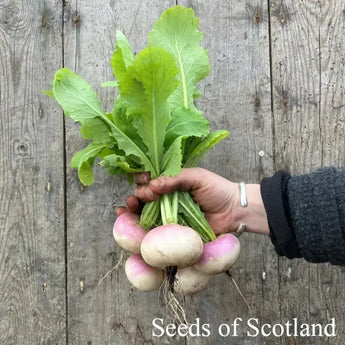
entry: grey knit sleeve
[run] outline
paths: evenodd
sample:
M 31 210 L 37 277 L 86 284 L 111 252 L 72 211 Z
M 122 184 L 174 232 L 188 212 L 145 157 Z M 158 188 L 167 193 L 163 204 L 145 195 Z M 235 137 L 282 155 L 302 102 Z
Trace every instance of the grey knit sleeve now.
M 316 263 L 323 262 L 328 262 L 338 265 L 345 265 L 345 171 L 331 167 L 327 168 L 321 168 L 309 174 L 292 176 L 288 181 L 287 190 L 290 219 L 302 256 L 308 261 Z

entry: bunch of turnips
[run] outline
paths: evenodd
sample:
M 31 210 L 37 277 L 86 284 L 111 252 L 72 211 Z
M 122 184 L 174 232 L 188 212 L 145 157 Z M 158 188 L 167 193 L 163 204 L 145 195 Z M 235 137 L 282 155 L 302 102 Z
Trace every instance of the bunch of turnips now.
M 199 22 L 192 9 L 176 6 L 165 11 L 156 22 L 148 36 L 148 45 L 135 56 L 123 32 L 117 31 L 115 51 L 110 61 L 116 81 L 107 81 L 101 87 L 113 87 L 116 95 L 113 109 L 110 114 L 104 111 L 94 90 L 86 81 L 67 68 L 56 71 L 52 89 L 44 93 L 56 100 L 64 110 L 65 115 L 80 123 L 80 131 L 84 139 L 91 141 L 85 148 L 73 155 L 71 166 L 77 168 L 80 181 L 86 187 L 94 182 L 93 167 L 95 160 L 111 175 L 124 174 L 131 184 L 134 173 L 148 171 L 153 179 L 161 175 L 170 176 L 177 175 L 183 167 L 196 167 L 207 151 L 230 134 L 224 130 L 210 131 L 208 121 L 196 107 L 195 101 L 201 94 L 195 85 L 209 74 L 210 66 L 207 51 L 200 46 L 203 34 L 198 30 Z M 175 192 L 163 195 L 156 201 L 146 203 L 140 216 L 127 212 L 118 217 L 114 226 L 114 235 L 117 243 L 132 254 L 126 262 L 125 269 L 129 280 L 139 289 L 149 291 L 156 289 L 164 280 L 166 271 L 174 272 L 174 291 L 193 293 L 205 287 L 212 275 L 228 269 L 233 265 L 239 255 L 240 245 L 236 237 L 228 233 L 216 238 L 201 209 L 188 192 Z
M 172 267 L 177 267 L 173 290 L 180 293 L 191 294 L 200 291 L 206 287 L 210 280 L 212 275 L 226 271 L 233 266 L 240 253 L 240 243 L 236 236 L 229 234 L 221 235 L 213 241 L 203 243 L 202 239 L 196 231 L 189 227 L 176 224 L 168 224 L 157 227 L 149 231 L 144 230 L 140 225 L 138 215 L 126 211 L 118 217 L 114 225 L 113 232 L 115 240 L 119 246 L 132 253 L 126 262 L 125 267 L 127 278 L 138 289 L 144 291 L 153 291 L 161 285 L 165 276 L 165 269 Z

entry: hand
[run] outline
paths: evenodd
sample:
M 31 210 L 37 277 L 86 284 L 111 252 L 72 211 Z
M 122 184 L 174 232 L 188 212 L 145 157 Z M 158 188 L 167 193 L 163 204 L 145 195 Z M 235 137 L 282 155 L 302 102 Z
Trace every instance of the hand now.
M 135 191 L 135 196 L 131 195 L 126 200 L 127 208 L 120 208 L 116 211 L 118 215 L 127 211 L 136 212 L 140 212 L 140 201 L 145 202 L 156 200 L 160 194 L 170 193 L 176 190 L 189 191 L 194 199 L 199 205 L 211 227 L 216 234 L 236 231 L 241 223 L 246 224 L 247 231 L 259 233 L 269 233 L 265 210 L 261 199 L 260 188 L 258 184 L 246 184 L 248 206 L 244 208 L 240 206 L 239 188 L 237 183 L 232 182 L 205 169 L 199 168 L 185 168 L 179 175 L 172 177 L 162 176 L 150 181 L 150 177 L 148 173 L 135 174 L 134 179 L 138 186 Z

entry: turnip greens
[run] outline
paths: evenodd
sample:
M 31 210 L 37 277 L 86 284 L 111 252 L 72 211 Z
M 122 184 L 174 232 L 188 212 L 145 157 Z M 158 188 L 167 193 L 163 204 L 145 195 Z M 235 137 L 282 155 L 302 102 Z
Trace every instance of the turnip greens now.
M 100 160 L 99 164 L 111 175 L 124 174 L 130 179 L 133 173 L 146 171 L 150 172 L 152 179 L 161 175 L 177 175 L 183 167 L 196 167 L 208 150 L 229 134 L 224 130 L 210 131 L 208 122 L 197 108 L 194 101 L 201 95 L 195 85 L 209 74 L 210 68 L 207 51 L 200 46 L 202 34 L 198 29 L 198 21 L 192 9 L 176 6 L 165 11 L 156 23 L 148 36 L 149 40 L 148 46 L 135 56 L 128 41 L 122 32 L 117 31 L 115 51 L 110 61 L 116 81 L 108 82 L 102 85 L 114 87 L 119 90 L 112 113 L 107 113 L 102 109 L 96 93 L 87 82 L 65 67 L 55 73 L 52 90 L 44 92 L 57 101 L 64 111 L 65 115 L 80 123 L 80 131 L 84 139 L 91 141 L 88 146 L 74 155 L 71 162 L 72 167 L 77 168 L 80 181 L 85 187 L 95 182 L 92 168 L 97 156 Z M 187 192 L 176 192 L 170 195 L 163 195 L 158 201 L 145 204 L 141 217 L 141 224 L 145 229 L 160 224 L 177 223 L 189 226 L 196 230 L 205 242 L 216 239 L 199 207 Z

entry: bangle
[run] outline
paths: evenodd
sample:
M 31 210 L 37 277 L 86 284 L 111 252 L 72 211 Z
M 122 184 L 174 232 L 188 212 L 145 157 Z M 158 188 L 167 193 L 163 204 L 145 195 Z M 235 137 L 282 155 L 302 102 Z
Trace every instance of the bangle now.
M 240 205 L 243 207 L 247 207 L 248 205 L 246 191 L 245 186 L 245 182 L 241 182 L 239 183 L 240 193 Z

